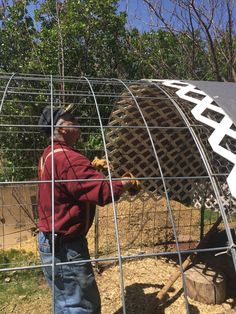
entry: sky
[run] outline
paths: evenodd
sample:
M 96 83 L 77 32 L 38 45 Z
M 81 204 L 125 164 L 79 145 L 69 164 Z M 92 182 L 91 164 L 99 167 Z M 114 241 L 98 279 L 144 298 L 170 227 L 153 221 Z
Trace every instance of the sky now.
M 128 17 L 128 22 L 126 26 L 129 28 L 135 27 L 141 31 L 141 32 L 148 31 L 153 28 L 153 29 L 157 30 L 157 24 L 155 20 L 153 20 L 154 18 L 153 14 L 150 14 L 150 10 L 148 9 L 147 4 L 145 4 L 143 0 L 120 0 L 119 3 L 119 9 L 120 11 L 124 11 L 127 13 Z M 170 11 L 171 12 L 174 6 L 173 4 L 173 0 L 165 0 L 161 1 L 163 2 L 166 12 Z
M 146 6 L 144 5 L 143 0 L 119 0 L 119 5 L 118 12 L 124 11 L 127 12 L 128 16 L 128 22 L 126 26 L 129 28 L 135 27 L 139 29 L 141 32 L 150 30 L 150 28 L 148 24 L 148 20 L 150 19 L 149 13 Z M 31 15 L 33 16 L 33 12 L 36 6 L 31 4 L 28 8 Z M 170 1 L 168 0 L 164 0 L 168 2 Z
M 140 30 L 141 31 L 148 31 L 150 28 L 148 24 L 149 18 L 149 13 L 146 6 L 144 5 L 143 0 L 120 0 L 119 3 L 119 10 L 122 11 L 126 11 L 128 15 L 128 21 L 127 26 L 128 28 L 134 26 Z
M 118 12 L 125 11 L 128 17 L 126 27 L 131 28 L 136 27 L 140 32 L 149 31 L 152 29 L 157 30 L 157 21 L 155 21 L 153 16 L 148 9 L 147 4 L 144 3 L 144 0 L 119 0 L 118 3 L 119 3 Z M 165 11 L 165 16 L 170 18 L 171 14 L 166 13 L 169 11 L 170 13 L 173 9 L 175 1 L 171 0 L 163 0 L 159 2 L 163 4 Z M 33 11 L 36 6 L 31 4 L 28 9 L 33 16 Z M 197 4 L 199 2 L 207 4 L 209 0 L 195 0 Z M 235 20 L 236 18 L 236 6 L 235 4 L 233 14 Z M 152 2 L 154 3 L 158 3 L 158 0 Z M 178 27 L 180 25 L 177 25 L 177 29 Z M 43 1 L 45 0 L 40 0 Z M 161 26 L 163 25 L 158 25 Z
M 143 0 L 119 0 L 119 11 L 126 11 L 128 15 L 128 19 L 127 28 L 134 27 L 138 28 L 141 32 L 148 31 L 152 28 L 156 30 L 158 28 L 153 25 L 157 25 L 157 21 L 153 20 L 153 15 L 151 14 Z M 162 3 L 165 10 L 165 16 L 171 19 L 171 14 L 167 13 L 172 11 L 175 5 L 174 6 L 175 1 L 171 0 L 164 0 L 159 2 Z M 196 4 L 203 4 L 207 7 L 210 0 L 195 0 Z M 234 4 L 233 15 L 234 19 L 236 19 L 236 3 Z M 218 10 L 219 14 L 223 13 L 223 14 L 227 15 L 226 12 L 222 12 Z M 158 0 L 156 0 L 152 2 L 158 4 Z M 160 26 L 164 26 L 161 23 Z M 178 29 L 178 24 L 176 24 L 176 25 Z M 225 29 L 225 24 L 224 27 Z

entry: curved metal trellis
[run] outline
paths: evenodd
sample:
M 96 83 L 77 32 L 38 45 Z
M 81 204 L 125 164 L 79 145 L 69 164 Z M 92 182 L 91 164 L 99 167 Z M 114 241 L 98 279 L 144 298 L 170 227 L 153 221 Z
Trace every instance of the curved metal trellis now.
M 80 124 L 75 127 L 81 128 L 82 140 L 78 145 L 81 152 L 92 158 L 97 155 L 104 156 L 108 164 L 107 177 L 112 193 L 112 200 L 103 216 L 97 218 L 96 223 L 102 226 L 102 233 L 95 233 L 95 248 L 94 257 L 88 262 L 118 262 L 119 279 L 123 314 L 126 313 L 125 283 L 123 270 L 124 262 L 132 259 L 136 261 L 142 257 L 176 256 L 180 266 L 186 313 L 190 313 L 184 271 L 182 267 L 184 255 L 196 252 L 216 252 L 224 250 L 231 253 L 233 263 L 236 270 L 236 258 L 235 245 L 231 229 L 235 227 L 234 221 L 229 223 L 228 212 L 236 212 L 235 192 L 232 186 L 236 161 L 235 155 L 236 147 L 236 128 L 232 121 L 236 119 L 225 114 L 224 106 L 217 97 L 212 101 L 207 93 L 196 88 L 190 82 L 161 80 L 124 81 L 117 79 L 101 79 L 82 77 L 60 77 L 36 75 L 0 74 L 0 93 L 1 97 L 0 116 L 1 121 L 0 130 L 3 139 L 1 143 L 1 178 L 0 187 L 3 194 L 5 187 L 16 189 L 20 186 L 38 185 L 36 162 L 46 143 L 39 135 L 37 121 L 45 105 L 51 105 L 51 121 L 53 107 L 64 101 L 65 105 L 73 104 L 80 119 Z M 197 243 L 206 232 L 202 227 L 200 236 L 198 230 L 204 222 L 206 208 L 209 215 L 213 215 L 213 219 L 206 228 L 210 228 L 221 214 L 228 242 L 223 244 L 218 242 L 214 247 L 193 249 L 193 247 L 183 248 L 180 237 L 188 236 L 189 243 L 193 234 Z M 141 182 L 142 190 L 137 196 L 130 198 L 126 195 L 119 202 L 115 201 L 112 188 L 112 181 L 119 179 L 129 169 Z M 54 258 L 52 264 L 43 266 L 39 263 L 34 265 L 18 265 L 9 269 L 0 264 L 0 272 L 46 267 L 51 267 L 54 278 L 56 262 Z M 53 221 L 52 227 L 54 231 L 54 186 L 56 182 L 53 174 L 50 182 L 52 189 L 52 213 Z M 18 197 L 19 202 L 30 203 L 27 197 Z M 212 141 L 212 127 L 214 128 L 217 141 Z M 53 232 L 53 256 L 55 256 L 55 240 Z M 52 150 L 52 169 L 54 169 L 54 154 Z M 7 221 L 2 226 L 4 230 L 9 227 Z M 10 205 L 1 201 L 3 209 Z M 201 114 L 195 107 L 202 105 Z M 62 78 L 64 83 L 64 90 L 60 89 Z M 182 224 L 185 215 L 191 217 Z M 52 300 L 54 312 L 54 290 Z M 28 139 L 22 142 L 26 133 Z M 108 223 L 111 216 L 114 223 Z M 204 104 L 204 96 L 209 103 Z M 55 128 L 51 124 L 51 134 Z M 55 146 L 52 137 L 51 146 Z M 31 208 L 26 203 L 27 211 Z M 21 194 L 21 188 L 16 192 Z M 1 234 L 4 243 L 4 233 Z M 197 213 L 195 219 L 193 213 Z
M 188 121 L 183 112 L 175 102 L 175 101 L 171 99 L 172 103 L 173 102 L 177 109 L 180 113 L 184 121 L 188 127 L 190 132 L 193 137 L 197 147 L 200 153 L 208 174 L 215 194 L 215 196 L 219 205 L 220 212 L 226 228 L 226 231 L 229 243 L 229 247 L 231 252 L 234 263 L 235 270 L 236 272 L 236 253 L 232 236 L 226 214 L 226 208 L 224 208 L 220 195 L 220 193 L 215 179 L 212 173 L 212 171 L 208 161 L 205 155 L 204 150 L 199 141 L 195 133 Z
M 183 269 L 182 268 L 182 261 L 178 240 L 175 224 L 174 219 L 172 214 L 172 210 L 171 205 L 169 199 L 168 193 L 163 174 L 159 159 L 156 151 L 152 136 L 149 129 L 147 122 L 145 119 L 141 109 L 132 92 L 128 87 L 126 84 L 121 81 L 119 81 L 123 84 L 130 94 L 136 105 L 143 121 L 145 127 L 147 131 L 156 160 L 161 177 L 161 179 L 163 183 L 164 191 L 167 201 L 167 206 L 172 226 L 175 239 L 176 243 L 177 252 L 180 265 L 182 279 L 184 291 L 184 295 L 186 308 L 187 313 L 189 313 L 189 310 L 187 298 L 187 293 L 186 286 Z

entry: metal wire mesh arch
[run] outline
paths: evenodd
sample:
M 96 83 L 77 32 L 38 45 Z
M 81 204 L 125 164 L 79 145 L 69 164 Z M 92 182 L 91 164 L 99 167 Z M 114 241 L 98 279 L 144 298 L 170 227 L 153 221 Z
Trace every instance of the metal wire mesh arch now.
M 216 182 L 212 174 L 211 168 L 207 159 L 205 155 L 204 150 L 199 141 L 196 135 L 192 129 L 182 110 L 177 105 L 174 100 L 170 100 L 173 102 L 177 109 L 180 113 L 184 121 L 188 127 L 190 132 L 193 137 L 197 147 L 200 153 L 205 166 L 211 182 L 215 195 L 216 198 L 219 205 L 220 212 L 223 220 L 226 227 L 227 237 L 228 237 L 229 245 L 232 255 L 234 261 L 235 269 L 236 271 L 236 253 L 234 247 L 233 249 L 234 243 L 228 222 L 226 214 L 226 209 L 223 205 L 220 197 L 220 193 Z M 169 97 L 166 93 L 165 94 Z
M 145 119 L 141 109 L 132 92 L 128 87 L 126 84 L 121 81 L 120 81 L 125 87 L 130 94 L 135 103 L 142 118 L 145 127 L 147 131 L 156 160 L 161 176 L 161 179 L 163 183 L 164 191 L 167 201 L 167 206 L 172 226 L 176 243 L 176 247 L 179 261 L 180 265 L 182 279 L 184 292 L 185 304 L 187 312 L 189 314 L 189 310 L 187 298 L 187 293 L 184 275 L 184 272 L 182 266 L 182 260 L 180 250 L 178 243 L 177 234 L 174 219 L 172 213 L 171 205 L 169 201 L 168 191 L 167 190 L 162 170 L 153 141 L 147 122 Z
M 102 140 L 105 154 L 105 158 L 108 166 L 108 175 L 110 187 L 112 194 L 112 205 L 114 214 L 115 230 L 117 245 L 118 258 L 120 275 L 120 280 L 121 292 L 122 300 L 123 312 L 126 313 L 125 299 L 124 292 L 123 271 L 122 266 L 122 262 L 120 248 L 120 244 L 118 227 L 117 222 L 117 212 L 115 203 L 114 194 L 112 183 L 111 171 L 109 163 L 108 156 L 106 148 L 106 143 L 101 116 L 97 102 L 96 96 L 90 83 L 88 78 L 84 77 L 84 78 L 87 82 L 91 90 L 96 108 L 100 127 L 102 136 Z
M 171 203 L 172 199 L 185 203 L 189 201 L 195 185 L 190 183 L 191 179 L 198 180 L 208 179 L 214 193 L 214 201 L 211 205 L 216 202 L 223 218 L 229 243 L 223 248 L 231 252 L 235 266 L 235 245 L 231 233 L 227 215 L 224 208 L 231 209 L 235 206 L 234 199 L 231 204 L 219 189 L 218 177 L 212 171 L 209 158 L 205 153 L 206 149 L 199 140 L 188 117 L 188 108 L 185 113 L 178 104 L 179 98 L 170 94 L 160 83 L 140 81 L 136 82 L 113 79 L 75 78 L 67 77 L 62 80 L 68 85 L 68 91 L 57 90 L 62 78 L 50 76 L 24 75 L 15 74 L 11 75 L 3 74 L 0 78 L 4 83 L 7 78 L 7 83 L 2 91 L 1 110 L 7 108 L 7 97 L 9 96 L 11 104 L 17 104 L 17 96 L 19 96 L 18 102 L 22 102 L 21 93 L 33 107 L 38 102 L 37 97 L 42 95 L 45 97 L 39 107 L 50 104 L 52 109 L 58 103 L 58 99 L 68 98 L 79 107 L 81 99 L 85 98 L 85 103 L 82 102 L 82 107 L 86 105 L 95 107 L 94 117 L 85 117 L 86 124 L 77 126 L 86 129 L 93 129 L 101 133 L 101 142 L 100 155 L 104 154 L 107 161 L 116 165 L 120 163 L 120 168 L 113 173 L 108 167 L 108 180 L 112 189 L 112 180 L 120 176 L 127 166 L 136 174 L 142 183 L 142 188 L 148 196 L 140 196 L 144 203 L 151 196 L 157 199 L 160 195 L 165 197 L 176 245 L 176 251 L 145 253 L 141 257 L 178 255 L 181 268 L 183 255 L 196 251 L 203 253 L 204 249 L 193 250 L 195 249 L 183 250 L 179 247 L 179 236 L 175 226 L 174 210 Z M 172 139 L 178 145 L 179 141 L 186 139 L 187 154 L 191 153 L 191 146 L 194 142 L 200 154 L 193 157 L 197 165 L 187 168 L 188 158 L 184 161 L 184 171 L 179 169 L 176 176 L 174 175 L 175 165 L 165 166 L 169 164 L 169 159 L 161 154 L 165 145 L 165 138 L 162 143 L 160 137 L 156 137 L 157 132 L 164 132 L 163 130 L 178 132 L 189 132 L 192 138 L 180 135 Z M 140 253 L 125 254 L 121 252 L 121 247 L 117 217 L 117 205 L 112 196 L 112 205 L 117 246 L 117 256 L 102 256 L 91 260 L 102 262 L 112 260 L 118 261 L 119 265 L 121 293 L 123 312 L 126 313 L 125 294 L 125 287 L 123 279 L 122 265 L 125 260 L 140 258 Z M 2 128 L 15 128 L 35 129 L 39 126 L 34 122 L 29 123 L 21 122 L 17 124 L 6 119 L 11 118 L 12 110 L 5 118 L 2 114 Z M 39 181 L 21 177 L 12 181 L 8 178 L 1 182 L 1 186 L 8 186 L 12 184 L 38 184 Z M 100 108 L 101 103 L 100 99 L 107 98 L 105 105 L 111 107 L 105 112 L 106 118 L 102 117 L 104 113 Z M 186 312 L 189 312 L 183 269 L 182 274 Z M 42 264 L 32 266 L 21 266 L 12 268 L 9 270 L 18 270 L 42 267 Z M 54 194 L 53 189 L 55 182 L 54 178 L 51 182 L 52 186 L 52 212 L 54 215 L 53 204 Z M 183 190 L 179 188 L 181 181 L 185 187 L 182 198 L 177 196 Z M 24 86 L 24 82 L 28 83 L 31 79 L 37 86 Z M 154 156 L 148 165 L 144 161 L 148 158 L 147 154 Z M 222 246 L 215 248 L 209 248 L 205 251 L 213 251 L 222 250 Z M 128 146 L 126 159 L 119 159 Z M 82 86 L 74 90 L 75 85 L 84 82 Z M 159 149 L 155 143 L 159 139 L 161 143 Z M 10 84 L 15 81 L 21 81 L 14 86 Z M 55 262 L 50 265 L 54 273 Z M 0 271 L 3 272 L 10 269 L 2 267 Z M 171 184 L 176 187 L 176 191 L 171 189 Z M 153 182 L 163 182 L 159 184 L 153 185 Z M 55 127 L 51 124 L 51 133 Z M 139 149 L 141 143 L 145 149 Z M 207 171 L 201 171 L 204 165 Z M 224 173 L 220 171 L 220 175 L 225 177 Z M 211 196 L 211 190 L 206 196 Z M 140 157 L 140 161 L 133 161 Z M 50 144 L 54 145 L 53 138 Z M 144 146 L 149 146 L 148 151 Z M 146 165 L 142 167 L 142 161 Z M 156 107 L 163 102 L 162 106 Z M 169 151 L 170 155 L 174 148 Z M 182 159 L 186 158 L 183 153 Z M 10 95 L 14 95 L 13 100 Z M 111 100 L 112 104 L 107 104 Z M 203 162 L 203 166 L 198 165 Z M 165 123 L 161 124 L 162 119 Z M 22 110 L 23 114 L 27 114 Z

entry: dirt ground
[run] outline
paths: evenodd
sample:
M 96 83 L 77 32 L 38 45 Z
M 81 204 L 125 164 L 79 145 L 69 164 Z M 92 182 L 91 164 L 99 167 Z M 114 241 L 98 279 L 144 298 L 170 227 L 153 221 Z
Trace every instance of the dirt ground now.
M 144 314 L 146 308 L 155 298 L 156 293 L 160 290 L 167 281 L 172 273 L 176 271 L 176 266 L 173 262 L 166 259 L 147 258 L 142 260 L 134 260 L 124 263 L 123 266 L 125 293 L 126 314 Z M 106 265 L 102 265 L 102 274 L 96 274 L 96 278 L 101 295 L 102 307 L 102 314 L 122 314 L 121 296 L 120 283 L 119 266 L 114 264 Z M 19 297 L 19 300 L 14 300 L 4 308 L 3 307 L 1 313 L 7 314 L 11 313 L 20 314 L 51 314 L 51 294 L 46 284 L 43 280 L 39 285 L 39 289 L 46 289 L 48 293 L 43 299 L 32 297 L 30 299 L 26 296 Z M 153 313 L 163 313 L 168 314 L 181 313 L 186 313 L 185 303 L 184 299 L 181 279 L 179 278 L 175 283 L 168 293 L 166 298 L 162 305 L 158 305 Z M 191 314 L 217 314 L 224 313 L 235 306 L 235 299 L 228 298 L 223 304 L 217 305 L 207 305 L 188 299 L 189 303 L 189 309 Z
M 115 212 L 118 227 L 120 247 L 122 255 L 142 252 L 149 253 L 147 252 L 167 251 L 172 248 L 166 244 L 174 244 L 174 235 L 166 200 L 165 198 L 156 198 L 146 194 L 142 194 L 138 198 L 128 199 L 124 199 L 116 204 Z M 180 242 L 185 242 L 198 241 L 200 233 L 200 211 L 193 207 L 187 207 L 175 201 L 170 201 L 170 207 L 171 207 L 176 230 Z M 112 205 L 108 205 L 103 208 L 98 208 L 98 233 L 98 256 L 105 256 L 114 254 L 117 250 L 117 240 L 115 232 L 114 213 L 114 209 Z M 90 251 L 93 252 L 95 243 L 94 244 L 95 235 L 94 225 L 89 233 L 88 238 L 90 246 Z M 208 224 L 205 228 L 209 228 Z
M 176 270 L 175 264 L 167 260 L 161 259 L 153 259 L 149 258 L 144 260 L 129 261 L 123 265 L 124 277 L 126 307 L 127 313 L 145 313 L 145 309 L 155 298 L 156 293 L 159 291 L 168 280 L 170 275 Z M 122 313 L 119 283 L 119 268 L 117 265 L 106 269 L 100 276 L 96 276 L 102 299 L 102 313 L 107 314 L 115 314 Z M 169 314 L 186 312 L 181 279 L 178 279 L 169 292 L 163 305 L 157 305 L 156 309 L 154 313 L 164 313 Z M 234 299 L 228 298 L 222 305 L 206 305 L 189 299 L 189 305 L 190 313 L 194 314 L 199 313 L 205 314 L 214 313 L 223 313 L 234 306 Z
M 171 250 L 175 250 L 175 246 L 158 245 L 173 240 L 173 233 L 168 216 L 165 199 L 148 199 L 144 198 L 130 201 L 124 200 L 117 205 L 117 218 L 121 249 L 121 254 L 126 255 Z M 172 259 L 163 258 L 141 258 L 126 260 L 122 264 L 125 292 L 124 298 L 127 314 L 142 314 L 150 303 L 154 300 L 157 293 L 165 284 L 178 267 Z M 120 269 L 117 263 L 100 262 L 99 266 L 101 270 L 101 274 L 95 273 L 102 300 L 102 314 L 123 314 L 120 284 Z M 98 257 L 117 256 L 117 248 L 114 224 L 114 211 L 111 205 L 100 208 L 98 216 L 99 226 Z M 44 298 L 22 296 L 0 309 L 0 313 L 33 314 L 51 314 L 51 294 L 43 279 L 39 284 L 39 288 L 47 292 Z M 186 248 L 189 240 L 198 240 L 200 215 L 199 210 L 184 206 L 172 200 L 171 205 L 174 209 L 174 217 L 179 238 L 185 243 Z M 153 313 L 163 313 L 167 314 L 180 313 L 186 313 L 181 277 L 179 278 L 168 293 L 163 304 L 159 304 Z M 228 297 L 224 303 L 219 305 L 206 305 L 189 299 L 189 309 L 191 314 L 221 314 L 235 307 L 235 299 Z M 19 249 L 37 253 L 36 237 L 20 245 Z M 93 226 L 88 236 L 89 244 L 92 258 L 94 255 L 95 248 L 94 234 L 95 230 Z

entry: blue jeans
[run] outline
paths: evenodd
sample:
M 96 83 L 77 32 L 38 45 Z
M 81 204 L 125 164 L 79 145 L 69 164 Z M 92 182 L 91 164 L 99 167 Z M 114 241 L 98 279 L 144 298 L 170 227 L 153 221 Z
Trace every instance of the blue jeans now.
M 80 263 L 55 266 L 55 279 L 54 283 L 55 287 L 55 314 L 84 314 L 93 313 L 100 314 L 101 303 L 98 288 L 95 279 L 91 263 L 82 262 Z M 88 250 L 87 241 L 85 237 L 81 237 L 76 239 L 58 239 L 57 243 L 57 247 L 55 255 L 55 263 L 87 260 L 90 258 Z M 38 236 L 39 249 L 41 260 L 43 264 L 48 264 L 52 263 L 51 244 L 49 240 L 45 238 L 44 233 L 40 232 Z M 43 267 L 42 269 L 50 287 L 52 287 L 52 266 Z

